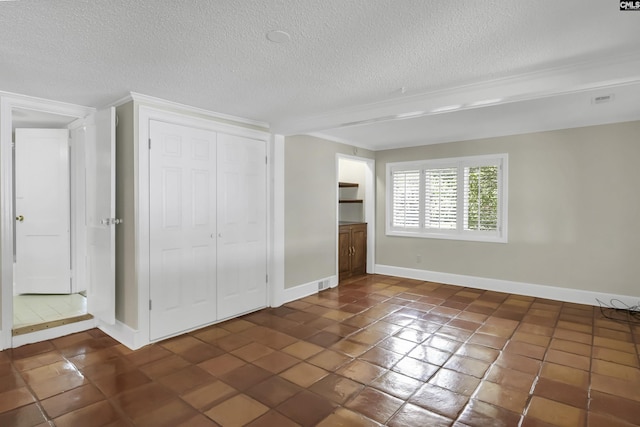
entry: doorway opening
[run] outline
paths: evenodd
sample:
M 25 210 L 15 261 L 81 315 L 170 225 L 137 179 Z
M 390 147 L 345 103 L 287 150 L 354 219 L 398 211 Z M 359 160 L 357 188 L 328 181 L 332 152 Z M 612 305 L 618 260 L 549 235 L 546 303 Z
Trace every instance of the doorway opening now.
M 53 338 L 103 325 L 113 325 L 115 321 L 115 225 L 123 222 L 115 219 L 115 108 L 111 107 L 101 110 L 41 99 L 0 93 L 0 272 L 1 310 L 0 349 L 9 348 Z M 14 335 L 14 293 L 48 293 L 40 289 L 15 292 L 14 274 L 16 255 L 21 256 L 20 250 L 16 246 L 16 226 L 23 215 L 21 226 L 37 215 L 16 212 L 16 183 L 13 136 L 16 128 L 62 129 L 68 132 L 67 147 L 62 146 L 59 151 L 68 151 L 68 170 L 59 181 L 66 181 L 69 195 L 67 200 L 53 205 L 63 207 L 68 216 L 65 239 L 69 240 L 65 254 L 65 268 L 70 270 L 68 287 L 64 290 L 65 294 L 81 293 L 86 289 L 84 316 L 94 316 L 82 322 L 79 316 L 66 317 L 53 324 L 45 324 L 42 330 L 21 330 L 22 334 Z M 32 178 L 37 179 L 39 169 Z M 37 232 L 33 235 L 47 234 Z
M 363 157 L 337 154 L 336 158 L 337 214 L 337 249 L 336 253 L 337 277 L 341 277 L 341 273 L 345 268 L 344 255 L 341 263 L 341 251 L 343 256 L 345 251 L 341 244 L 340 233 L 341 225 L 356 224 L 366 224 L 365 229 L 366 262 L 362 272 L 374 273 L 375 257 L 375 160 Z M 355 249 L 353 245 L 349 245 L 352 249 L 345 252 L 355 259 L 355 255 L 361 251 Z
M 84 213 L 85 183 L 84 146 L 77 136 L 83 130 L 71 124 L 78 118 L 23 108 L 12 108 L 13 206 L 15 221 L 13 231 L 13 304 L 12 336 L 22 335 L 93 318 L 87 311 L 86 282 L 82 276 L 86 270 L 84 258 Z

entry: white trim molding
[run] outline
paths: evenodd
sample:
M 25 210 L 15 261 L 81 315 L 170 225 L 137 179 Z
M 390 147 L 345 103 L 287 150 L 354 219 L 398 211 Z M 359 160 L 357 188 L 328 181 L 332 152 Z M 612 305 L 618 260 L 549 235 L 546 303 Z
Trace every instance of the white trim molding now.
M 388 99 L 383 101 L 358 105 L 326 112 L 315 115 L 294 115 L 278 121 L 271 122 L 272 131 L 285 135 L 316 133 L 324 130 L 354 126 L 359 124 L 430 116 L 446 112 L 446 107 L 459 106 L 455 111 L 468 110 L 488 105 L 501 105 L 515 102 L 540 99 L 565 94 L 578 93 L 594 89 L 606 89 L 639 81 L 636 70 L 640 69 L 640 54 L 636 51 L 620 55 L 599 57 L 595 60 L 540 70 L 489 80 L 473 82 L 459 86 Z M 581 79 L 574 79 L 574 75 L 579 75 Z
M 116 319 L 116 322 L 112 325 L 103 322 L 99 320 L 96 323 L 98 328 L 127 347 L 132 350 L 136 350 L 147 344 L 141 337 L 140 331 L 132 328 L 120 321 Z
M 639 304 L 640 298 L 626 295 L 617 295 L 578 289 L 528 283 L 505 280 L 447 273 L 377 264 L 375 270 L 377 274 L 420 280 L 472 288 L 534 297 L 579 304 L 598 306 L 598 300 L 608 303 L 614 298 L 629 306 L 635 306 Z
M 270 246 L 269 279 L 268 283 L 269 295 L 269 306 L 274 307 L 282 305 L 285 280 L 285 175 L 284 161 L 285 159 L 285 138 L 281 135 L 273 135 L 271 149 L 270 175 L 272 180 L 271 203 L 271 210 L 270 214 L 272 226 L 271 227 Z
M 276 299 L 272 305 L 272 307 L 277 307 L 292 301 L 306 297 L 315 294 L 319 292 L 319 282 L 328 283 L 328 288 L 335 288 L 338 284 L 338 277 L 334 275 L 328 277 L 322 278 L 314 281 L 283 289 L 281 292 L 276 295 Z
M 239 124 L 249 125 L 264 128 L 265 130 L 269 129 L 269 124 L 265 122 L 216 112 L 195 107 L 155 97 L 134 92 L 132 92 L 127 95 L 104 107 L 112 106 L 117 107 L 131 101 L 147 104 L 160 108 L 178 111 L 185 113 L 203 116 L 211 120 L 223 120 L 235 122 Z

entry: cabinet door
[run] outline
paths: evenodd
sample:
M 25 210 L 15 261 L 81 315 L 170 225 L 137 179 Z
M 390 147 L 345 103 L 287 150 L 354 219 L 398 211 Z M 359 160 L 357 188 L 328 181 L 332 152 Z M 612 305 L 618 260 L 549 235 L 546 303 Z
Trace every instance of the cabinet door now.
M 364 274 L 366 271 L 366 265 L 367 231 L 366 224 L 359 224 L 351 227 L 351 244 L 352 248 L 351 265 L 351 271 L 353 275 Z
M 340 226 L 339 229 L 339 280 L 345 279 L 350 276 L 351 266 L 350 248 L 351 244 L 350 226 Z

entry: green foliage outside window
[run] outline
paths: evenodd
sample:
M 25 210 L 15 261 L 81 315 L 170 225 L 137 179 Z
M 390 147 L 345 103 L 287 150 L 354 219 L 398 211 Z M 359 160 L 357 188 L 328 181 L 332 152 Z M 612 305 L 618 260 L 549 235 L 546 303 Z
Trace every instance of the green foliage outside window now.
M 466 193 L 467 200 L 466 219 L 466 229 L 473 230 L 496 230 L 498 219 L 498 167 L 494 166 L 485 166 L 481 167 L 473 167 L 465 168 L 465 179 L 468 190 Z

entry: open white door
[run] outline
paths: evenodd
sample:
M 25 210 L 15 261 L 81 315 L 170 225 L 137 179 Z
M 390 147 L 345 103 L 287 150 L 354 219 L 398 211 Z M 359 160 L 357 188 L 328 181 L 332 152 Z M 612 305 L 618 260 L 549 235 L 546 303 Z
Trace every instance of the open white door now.
M 98 319 L 108 324 L 115 324 L 115 225 L 121 222 L 115 218 L 115 108 L 112 107 L 98 112 L 87 120 L 86 131 L 86 199 L 87 251 L 88 273 L 87 302 L 88 312 Z
M 69 134 L 67 129 L 16 129 L 15 134 L 16 235 L 15 281 L 15 290 L 20 294 L 34 293 L 45 294 L 69 294 L 71 289 L 70 242 Z

